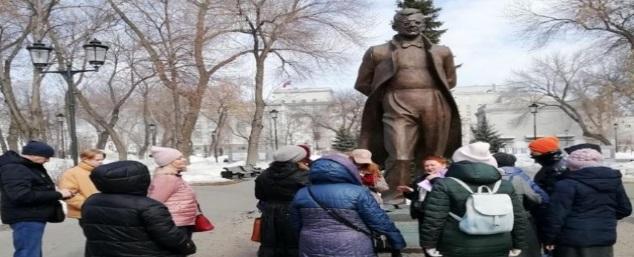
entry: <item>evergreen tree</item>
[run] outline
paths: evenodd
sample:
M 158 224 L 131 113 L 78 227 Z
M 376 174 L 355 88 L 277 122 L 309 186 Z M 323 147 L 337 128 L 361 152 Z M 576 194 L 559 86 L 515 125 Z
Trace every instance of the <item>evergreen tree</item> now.
M 500 138 L 499 134 L 488 122 L 485 115 L 482 115 L 479 120 L 478 125 L 471 127 L 471 131 L 473 135 L 473 140 L 472 138 L 471 143 L 478 141 L 482 142 L 486 142 L 490 144 L 490 152 L 494 153 L 498 152 L 501 147 L 503 146 L 503 142 Z
M 336 135 L 334 140 L 332 144 L 332 148 L 336 150 L 341 152 L 345 152 L 352 151 L 356 146 L 356 140 L 354 136 L 348 131 L 343 128 L 340 128 L 336 133 Z
M 433 0 L 397 0 L 397 6 L 400 8 L 410 8 L 419 9 L 424 15 L 430 17 L 426 19 L 426 27 L 423 33 L 432 43 L 437 44 L 439 43 L 441 35 L 445 33 L 447 29 L 443 30 L 439 29 L 443 23 L 437 20 L 441 8 L 434 8 Z

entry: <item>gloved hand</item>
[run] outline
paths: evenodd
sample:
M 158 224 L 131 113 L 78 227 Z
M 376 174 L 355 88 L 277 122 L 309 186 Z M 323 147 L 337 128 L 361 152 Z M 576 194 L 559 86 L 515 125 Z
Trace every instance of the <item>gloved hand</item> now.
M 509 256 L 512 257 L 519 256 L 521 254 L 522 250 L 520 249 L 511 249 L 509 252 Z
M 437 248 L 427 248 L 429 249 L 425 249 L 425 251 L 429 256 L 436 257 L 442 257 L 442 253 L 441 255 L 440 252 L 435 249 Z
M 401 251 L 399 250 L 392 250 L 391 253 L 391 257 L 402 257 Z

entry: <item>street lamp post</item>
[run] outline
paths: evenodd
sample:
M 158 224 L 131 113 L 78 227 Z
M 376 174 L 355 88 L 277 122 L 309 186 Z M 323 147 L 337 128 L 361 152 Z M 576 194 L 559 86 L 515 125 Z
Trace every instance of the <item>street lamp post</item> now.
M 213 149 L 212 149 L 215 161 L 218 163 L 218 154 L 217 150 L 218 148 L 217 146 L 218 144 L 216 140 L 217 140 L 217 129 L 214 129 L 212 132 L 212 145 Z
M 152 123 L 148 125 L 150 132 L 151 142 L 152 146 L 155 146 L 156 144 L 156 131 L 157 133 L 156 125 Z
M 612 125 L 614 125 L 614 149 L 615 153 L 618 152 L 618 123 L 616 122 Z
M 274 130 L 274 134 L 275 150 L 279 149 L 278 148 L 278 139 L 277 124 L 277 120 L 279 112 L 275 109 L 274 109 L 270 111 L 270 114 L 273 121 Z
M 535 103 L 533 102 L 532 104 L 528 106 L 530 109 L 530 111 L 533 115 L 533 140 L 536 140 L 537 138 L 537 124 L 536 117 L 538 110 L 539 106 Z
M 96 39 L 92 39 L 88 44 L 83 45 L 88 63 L 93 66 L 93 69 L 72 70 L 72 60 L 67 62 L 66 68 L 53 71 L 43 70 L 50 64 L 49 62 L 50 52 L 54 49 L 38 41 L 27 47 L 31 57 L 31 60 L 35 68 L 41 73 L 54 73 L 62 75 L 68 85 L 68 89 L 66 93 L 68 104 L 68 110 L 69 128 L 71 144 L 70 149 L 74 164 L 77 165 L 78 161 L 78 143 L 76 127 L 75 112 L 75 107 L 76 103 L 75 98 L 75 88 L 73 76 L 78 73 L 98 71 L 100 66 L 104 64 L 106 53 L 109 48 Z
M 319 127 L 317 126 L 313 126 L 313 137 L 315 144 L 315 150 L 318 151 L 319 149 L 319 144 L 320 136 Z
M 65 117 L 64 114 L 60 113 L 59 112 L 56 116 L 57 121 L 59 126 L 59 134 L 58 138 L 60 143 L 59 156 L 61 159 L 65 159 L 65 151 L 64 132 L 64 121 Z

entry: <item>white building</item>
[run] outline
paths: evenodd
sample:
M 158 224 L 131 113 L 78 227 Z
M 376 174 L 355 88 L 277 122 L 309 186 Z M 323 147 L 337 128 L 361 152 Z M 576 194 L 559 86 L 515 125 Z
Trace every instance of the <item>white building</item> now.
M 462 121 L 463 143 L 468 143 L 472 137 L 470 128 L 478 123 L 477 115 L 479 112 L 486 115 L 487 120 L 500 134 L 502 139 L 506 142 L 505 151 L 516 153 L 528 153 L 527 144 L 535 136 L 540 137 L 552 135 L 559 137 L 562 147 L 564 147 L 578 143 L 592 141 L 582 136 L 582 132 L 577 123 L 556 107 L 540 107 L 534 117 L 530 110 L 530 101 L 520 101 L 521 98 L 504 96 L 508 88 L 504 86 L 489 85 L 491 86 L 477 86 L 457 87 L 452 92 L 457 103 Z M 629 146 L 631 149 L 633 129 L 631 125 L 634 118 L 621 118 L 617 121 L 621 129 L 618 133 L 622 138 L 619 144 L 621 150 Z M 608 154 L 612 149 L 605 149 Z M 608 136 L 615 137 L 614 134 Z
M 310 145 L 314 151 L 330 150 L 331 140 L 334 136 L 334 132 L 320 127 L 313 123 L 313 118 L 327 114 L 328 108 L 333 103 L 334 95 L 332 88 L 279 88 L 272 92 L 267 102 L 265 128 L 268 121 L 269 126 L 268 135 L 273 148 L 275 135 L 274 123 L 270 112 L 274 110 L 278 111 L 277 125 L 278 145 L 288 145 L 305 144 Z
M 275 129 L 277 125 L 277 146 L 304 144 L 310 145 L 313 151 L 329 150 L 334 133 L 313 124 L 312 118 L 325 113 L 333 100 L 333 90 L 329 88 L 279 88 L 274 90 L 265 98 L 266 106 L 263 121 L 263 127 L 259 145 L 259 160 L 270 160 L 275 148 Z M 219 155 L 226 155 L 232 160 L 246 160 L 248 140 L 251 124 L 246 121 L 237 119 L 229 114 L 227 122 L 230 129 L 224 130 L 219 147 Z M 209 149 L 216 125 L 213 121 L 201 115 L 198 120 L 192 138 L 194 154 L 212 156 L 211 149 Z M 272 119 L 271 111 L 275 109 L 278 113 L 276 120 Z

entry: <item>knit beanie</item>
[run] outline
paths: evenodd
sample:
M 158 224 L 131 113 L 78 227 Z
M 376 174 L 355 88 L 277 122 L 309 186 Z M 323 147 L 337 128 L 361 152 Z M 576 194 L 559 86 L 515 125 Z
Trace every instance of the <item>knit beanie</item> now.
M 498 164 L 498 167 L 511 167 L 515 166 L 515 161 L 516 163 L 517 159 L 514 155 L 506 153 L 499 152 L 494 154 L 493 155 Z
M 601 148 L 599 145 L 587 143 L 581 143 L 583 144 L 579 144 L 568 147 L 564 149 L 568 154 L 572 153 L 572 152 L 580 149 L 587 148 L 593 149 L 601 153 Z
M 165 166 L 178 159 L 183 155 L 180 151 L 173 148 L 152 146 L 150 150 L 151 152 L 151 156 L 159 167 L 161 167 Z
M 298 162 L 302 160 L 306 157 L 307 153 L 305 149 L 299 146 L 291 145 L 287 145 L 289 146 L 284 146 L 278 149 L 273 155 L 273 157 L 274 161 L 279 162 Z
M 490 144 L 483 142 L 476 142 L 461 147 L 454 152 L 452 158 L 453 162 L 468 161 L 487 164 L 493 166 L 497 168 L 497 163 L 495 159 L 491 154 L 489 150 L 490 148 Z
M 369 150 L 363 149 L 354 149 L 350 154 L 350 155 L 353 159 L 355 163 L 360 164 L 368 164 L 372 163 L 372 154 Z
M 39 156 L 49 158 L 54 156 L 55 152 L 53 148 L 47 144 L 39 141 L 32 140 L 22 147 L 22 154 L 24 155 L 28 155 Z
M 559 145 L 559 139 L 556 137 L 552 136 L 548 136 L 531 141 L 528 146 L 531 151 L 532 156 L 533 155 L 540 155 L 558 151 L 560 146 Z
M 603 160 L 602 154 L 594 149 L 588 148 L 584 148 L 582 149 L 576 150 L 570 153 L 566 158 L 567 167 L 572 171 L 577 170 L 588 167 L 599 166 Z
M 301 160 L 303 162 L 307 164 L 310 164 L 311 160 L 310 157 L 311 155 L 310 146 L 303 144 L 297 145 L 304 149 L 306 153 L 306 154 L 305 158 Z

